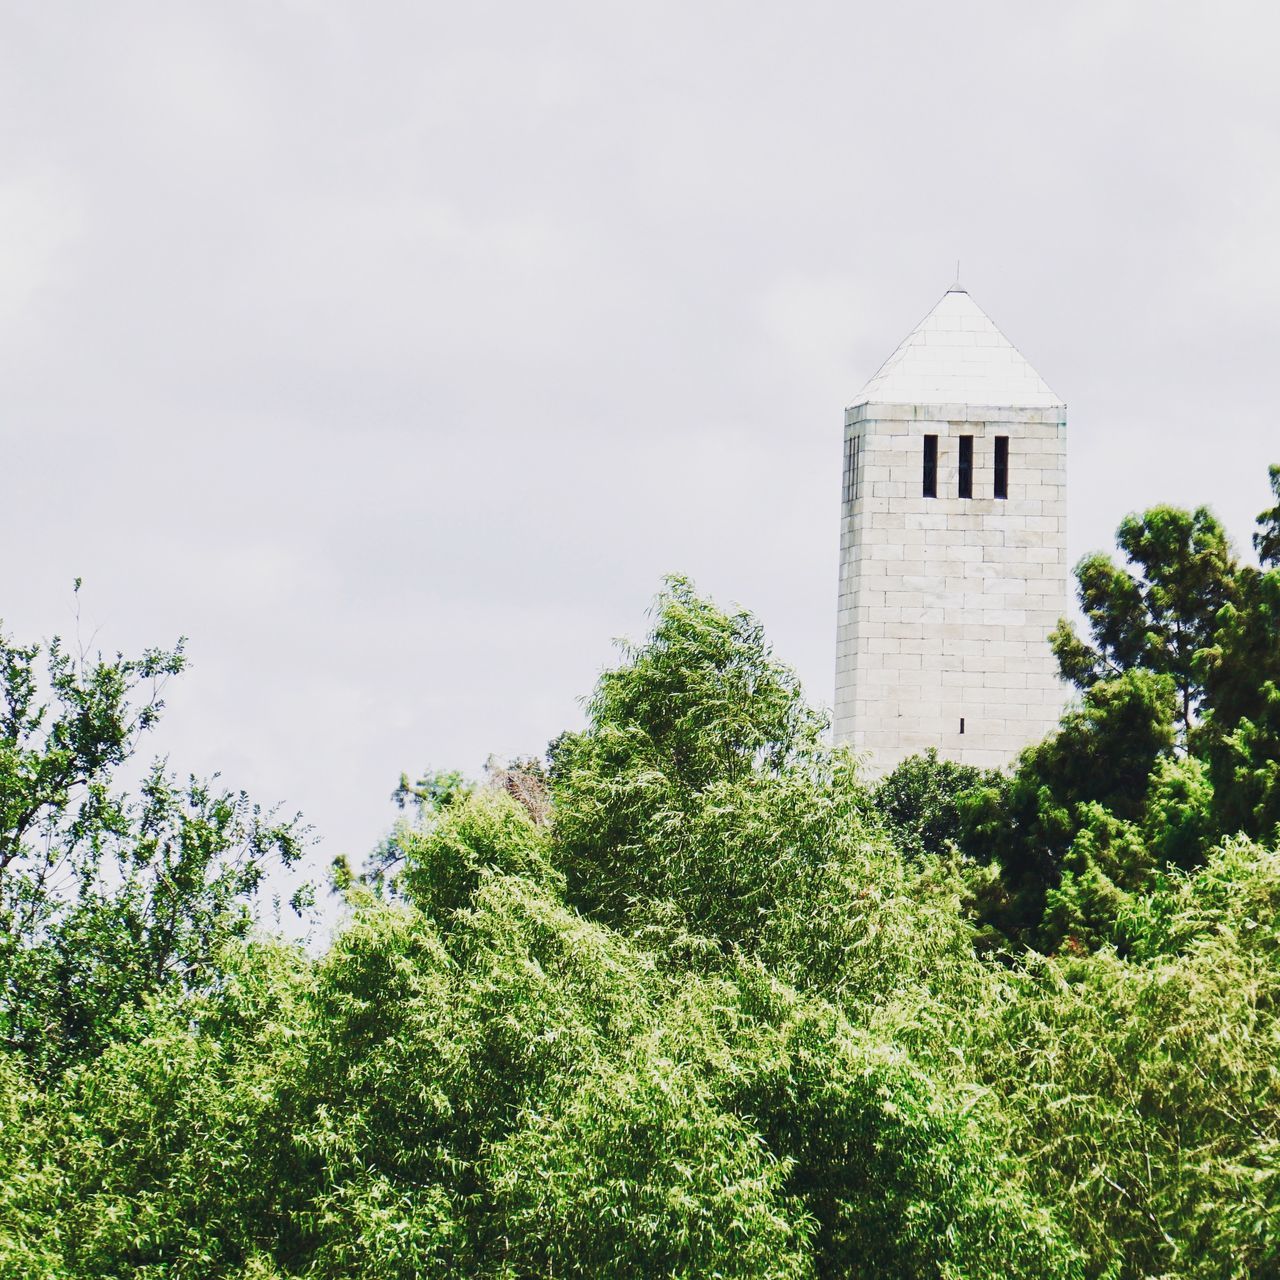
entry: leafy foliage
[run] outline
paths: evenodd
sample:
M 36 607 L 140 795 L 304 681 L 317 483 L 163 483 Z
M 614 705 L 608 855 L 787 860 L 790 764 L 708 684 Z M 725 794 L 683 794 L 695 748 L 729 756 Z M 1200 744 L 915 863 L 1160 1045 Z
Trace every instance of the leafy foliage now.
M 1280 864 L 1275 853 L 1234 841 L 1217 852 L 1195 873 L 1175 873 L 1158 891 L 1133 902 L 1128 926 L 1133 948 L 1125 960 L 1110 952 L 1034 962 L 1016 976 L 1001 1017 L 989 1024 L 982 1062 L 1011 1119 L 1010 1142 L 1027 1155 L 1036 1186 L 1053 1202 L 1064 1206 L 1094 1275 L 1244 1277 L 1272 1274 L 1280 1263 L 1280 1191 L 1277 1184 L 1277 1127 L 1280 1105 L 1273 1059 L 1280 1027 L 1276 1017 Z
M 998 776 L 965 794 L 960 802 L 966 825 L 965 848 L 981 860 L 997 863 L 1001 871 L 999 900 L 988 907 L 987 918 L 1012 938 L 1032 939 L 1045 907 L 1045 893 L 1059 885 L 1070 852 L 1083 853 L 1077 842 L 1081 833 L 1113 819 L 1122 823 L 1141 819 L 1152 770 L 1173 744 L 1174 687 L 1169 677 L 1136 669 L 1089 688 L 1080 707 L 1067 711 L 1057 732 L 1024 751 L 1011 777 Z M 1074 874 L 1085 874 L 1097 886 L 1095 874 L 1080 866 Z
M 822 720 L 804 705 L 795 676 L 772 659 L 758 622 L 745 613 L 724 615 L 680 579 L 672 579 L 656 606 L 657 621 L 646 645 L 630 650 L 624 665 L 603 675 L 589 706 L 586 732 L 563 735 L 554 746 L 550 767 L 558 864 L 566 874 L 570 901 L 593 916 L 636 935 L 651 928 L 705 936 L 725 947 L 752 942 L 779 900 L 812 872 L 833 828 L 851 820 L 851 766 L 821 753 Z
M 1051 639 L 1064 676 L 1084 690 L 1103 680 L 1138 668 L 1170 676 L 1178 693 L 1178 721 L 1184 741 L 1191 731 L 1194 715 L 1203 700 L 1203 689 L 1196 672 L 1195 654 L 1212 643 L 1218 612 L 1232 597 L 1236 565 L 1225 530 L 1206 507 L 1189 512 L 1163 505 L 1123 519 L 1116 540 L 1131 567 L 1122 567 L 1101 553 L 1086 557 L 1076 568 L 1080 602 L 1092 632 L 1092 642 L 1079 639 L 1064 620 Z
M 1259 567 L 1237 564 L 1221 526 L 1204 507 L 1190 513 L 1163 506 L 1124 519 L 1116 537 L 1130 567 L 1120 567 L 1103 554 L 1084 558 L 1075 572 L 1092 639 L 1082 641 L 1064 620 L 1051 639 L 1063 676 L 1083 690 L 1079 704 L 1069 709 L 1055 734 L 1024 752 L 1011 776 L 969 787 L 957 803 L 964 829 L 956 842 L 970 854 L 1000 869 L 975 895 L 977 913 L 998 937 L 1044 948 L 1126 945 L 1125 906 L 1169 867 L 1199 866 L 1216 843 L 1236 833 L 1272 841 L 1280 835 L 1280 569 L 1273 567 L 1280 506 L 1258 517 Z M 1271 468 L 1271 484 L 1280 505 L 1280 469 Z
M 1280 535 L 1280 508 L 1258 517 L 1263 530 L 1255 539 L 1266 568 L 1241 570 L 1235 602 L 1222 608 L 1214 644 L 1197 655 L 1210 707 L 1202 752 L 1207 761 L 1214 790 L 1214 812 L 1219 829 L 1273 839 L 1280 830 L 1280 564 L 1275 553 Z M 1272 468 L 1272 482 L 1280 500 L 1280 468 Z
M 1221 841 L 1214 735 L 1229 732 L 1209 659 L 1197 656 L 1205 691 L 1192 752 L 1178 751 L 1179 675 L 1141 662 L 1088 684 L 1080 704 L 1006 776 L 919 757 L 870 788 L 847 753 L 824 744 L 822 726 L 748 614 L 725 614 L 675 578 L 658 599 L 651 635 L 601 678 L 583 731 L 556 739 L 547 760 L 491 764 L 483 782 L 439 772 L 400 787 L 405 815 L 360 874 L 340 874 L 348 916 L 317 955 L 256 934 L 246 912 L 257 878 L 216 878 L 237 840 L 256 869 L 273 853 L 255 813 L 206 788 L 176 789 L 158 769 L 99 842 L 115 878 L 49 907 L 42 930 L 2 957 L 19 1027 L 60 1020 L 55 1056 L 17 1035 L 0 1055 L 0 1277 L 480 1277 L 705 1277 L 1118 1280 L 1264 1276 L 1280 1269 L 1280 1108 L 1274 1064 L 1280 1033 L 1280 854 L 1243 839 Z M 178 909 L 155 911 L 159 878 Z M 1253 608 L 1243 587 L 1229 607 Z
M 896 845 L 901 851 L 942 855 L 961 841 L 967 831 L 961 797 L 983 785 L 988 780 L 981 769 L 941 758 L 933 747 L 926 752 L 907 758 L 877 784 L 872 795 L 874 805 L 887 822 Z
M 1277 505 L 1260 514 L 1256 521 L 1258 528 L 1253 537 L 1254 546 L 1261 564 L 1263 568 L 1280 568 L 1280 465 L 1272 465 L 1269 469 L 1269 483 Z
M 161 714 L 163 683 L 186 665 L 182 648 L 149 650 L 137 658 L 72 657 L 57 638 L 47 647 L 45 680 L 39 674 L 40 645 L 16 645 L 0 636 L 0 977 L 0 1042 L 21 1051 L 41 1070 L 55 1070 L 104 1048 L 155 992 L 209 980 L 215 951 L 230 936 L 244 936 L 253 921 L 247 906 L 269 866 L 297 862 L 302 834 L 297 820 L 282 822 L 236 794 L 194 779 L 181 786 L 161 761 L 149 768 L 134 798 L 116 787 L 116 776 Z

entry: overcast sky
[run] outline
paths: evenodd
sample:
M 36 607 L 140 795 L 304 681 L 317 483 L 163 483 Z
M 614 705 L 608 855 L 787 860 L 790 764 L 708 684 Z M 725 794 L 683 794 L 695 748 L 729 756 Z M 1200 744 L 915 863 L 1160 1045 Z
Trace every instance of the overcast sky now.
M 1280 13 L 1273 3 L 707 3 L 250 2 L 0 3 L 0 618 L 24 640 L 74 628 L 71 580 L 83 577 L 81 630 L 111 651 L 189 636 L 192 670 L 173 686 L 159 746 L 175 764 L 303 809 L 324 839 L 315 858 L 366 851 L 392 821 L 388 797 L 400 771 L 449 766 L 477 773 L 488 754 L 530 753 L 573 724 L 616 635 L 639 635 L 662 574 L 683 571 L 714 597 L 753 608 L 817 702 L 832 698 L 842 407 L 961 271 L 973 296 L 1069 405 L 1071 557 L 1108 544 L 1123 513 L 1157 501 L 1211 504 L 1245 547 L 1280 445 L 1275 385 L 1280 341 Z

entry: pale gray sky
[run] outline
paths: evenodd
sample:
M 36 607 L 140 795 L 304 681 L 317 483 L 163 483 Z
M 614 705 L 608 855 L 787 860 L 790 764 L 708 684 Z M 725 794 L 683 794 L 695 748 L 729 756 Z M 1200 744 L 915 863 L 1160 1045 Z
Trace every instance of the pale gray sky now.
M 325 839 L 316 857 L 368 849 L 391 821 L 388 795 L 401 768 L 480 767 L 488 753 L 529 753 L 572 724 L 617 634 L 639 634 L 662 573 L 680 570 L 718 598 L 751 606 L 817 701 L 831 700 L 842 406 L 949 284 L 957 256 L 973 296 L 1069 404 L 1071 554 L 1106 545 L 1124 512 L 1156 501 L 1209 502 L 1245 543 L 1280 447 L 1274 380 L 1280 348 L 1280 18 L 1274 5 L 1162 3 L 544 3 L 0 2 L 0 618 L 21 638 L 71 627 L 73 577 L 84 577 L 83 624 L 113 650 L 189 635 L 194 667 L 173 689 L 161 745 L 177 764 L 303 809 Z

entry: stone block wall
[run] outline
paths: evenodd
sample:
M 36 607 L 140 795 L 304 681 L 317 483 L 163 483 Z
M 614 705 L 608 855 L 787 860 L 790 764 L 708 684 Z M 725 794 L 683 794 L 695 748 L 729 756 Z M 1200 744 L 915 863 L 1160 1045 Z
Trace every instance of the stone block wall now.
M 859 405 L 846 412 L 834 736 L 865 755 L 872 774 L 885 773 L 906 756 L 933 747 L 950 759 L 983 766 L 1004 764 L 1055 726 L 1067 696 L 1046 638 L 1068 607 L 1065 523 L 1065 408 L 1027 409 L 949 405 Z M 973 436 L 973 498 L 959 498 L 959 436 Z M 923 497 L 924 436 L 938 436 L 937 498 Z M 1009 439 L 1008 497 L 994 497 L 995 439 Z M 857 450 L 856 474 L 850 464 L 851 450 Z

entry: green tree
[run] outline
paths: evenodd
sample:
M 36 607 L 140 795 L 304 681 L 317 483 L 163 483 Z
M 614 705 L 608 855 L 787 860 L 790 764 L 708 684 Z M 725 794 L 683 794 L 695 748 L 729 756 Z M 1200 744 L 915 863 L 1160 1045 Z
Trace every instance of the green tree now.
M 1272 465 L 1269 469 L 1269 481 L 1276 504 L 1259 515 L 1256 522 L 1259 527 L 1253 537 L 1255 549 L 1263 568 L 1280 568 L 1280 465 Z
M 63 1269 L 59 1235 L 52 1209 L 59 1181 L 58 1170 L 50 1165 L 42 1149 L 53 1115 L 47 1099 L 38 1090 L 18 1055 L 0 1048 L 0 1280 L 61 1280 L 68 1273 Z
M 904 851 L 940 855 L 961 841 L 965 828 L 960 798 L 989 780 L 987 773 L 979 768 L 939 758 L 936 748 L 908 757 L 878 783 L 871 794 L 874 807 L 887 820 L 895 842 Z
M 1191 512 L 1168 506 L 1159 506 L 1123 519 L 1116 540 L 1128 563 L 1122 566 L 1101 552 L 1085 557 L 1075 569 L 1079 600 L 1089 625 L 1090 639 L 1081 639 L 1064 618 L 1050 639 L 1064 677 L 1082 690 L 1130 670 L 1141 669 L 1171 676 L 1177 691 L 1179 733 L 1186 744 L 1205 694 L 1195 655 L 1213 643 L 1219 610 L 1235 597 L 1238 568 L 1225 530 L 1205 506 Z
M 1213 810 L 1218 831 L 1229 833 L 1241 832 L 1255 837 L 1276 838 L 1280 833 L 1280 467 L 1270 467 L 1270 482 L 1277 505 L 1258 516 L 1254 542 L 1261 566 L 1241 568 L 1234 597 L 1219 612 L 1214 642 L 1197 654 L 1197 667 L 1206 691 L 1207 712 L 1201 751 L 1207 761 L 1213 788 Z
M 985 918 L 1009 936 L 1034 941 L 1049 891 L 1058 887 L 1068 854 L 1082 830 L 1108 820 L 1137 825 L 1144 818 L 1153 770 L 1173 746 L 1177 695 L 1173 678 L 1135 667 L 1115 678 L 1090 684 L 1080 706 L 1066 711 L 1056 732 L 1022 753 L 1010 778 L 997 777 L 960 798 L 966 826 L 965 849 L 982 860 L 999 865 L 1002 879 L 983 907 Z M 1144 871 L 1134 866 L 1126 877 L 1130 888 Z
M 374 876 L 348 880 L 349 914 L 318 956 L 256 934 L 237 905 L 182 890 L 181 857 L 147 844 L 184 831 L 193 846 L 223 851 L 240 816 L 153 773 L 134 800 L 121 795 L 89 898 L 73 893 L 13 955 L 36 956 L 56 941 L 82 963 L 47 1006 L 37 982 L 22 1001 L 56 1030 L 80 992 L 95 991 L 93 1031 L 55 1071 L 24 1042 L 0 1049 L 0 1280 L 454 1278 L 698 1276 L 911 1280 L 1238 1280 L 1280 1272 L 1280 854 L 1237 839 L 1214 843 L 1213 760 L 1171 751 L 1179 705 L 1174 676 L 1137 667 L 1091 684 L 1052 737 L 1026 752 L 1012 778 L 916 760 L 873 800 L 845 752 L 831 749 L 749 615 L 725 615 L 679 582 L 660 598 L 652 636 L 603 679 L 586 729 L 555 744 L 548 781 L 538 760 L 491 768 L 480 784 L 435 774 L 410 788 L 408 813 L 376 855 Z M 964 896 L 994 881 L 1015 934 L 1057 951 L 976 954 Z M 177 932 L 133 902 L 155 874 L 173 882 Z M 953 854 L 957 808 L 970 841 L 987 866 Z M 146 966 L 167 947 L 176 959 L 161 981 Z M 1202 746 L 1220 709 L 1206 703 Z
M 72 655 L 56 637 L 47 647 L 42 676 L 40 645 L 16 645 L 0 636 L 0 1040 L 49 1070 L 105 1045 L 117 1020 L 141 1011 L 147 994 L 210 976 L 213 953 L 228 934 L 243 934 L 251 924 L 248 903 L 271 863 L 294 863 L 301 851 L 298 822 L 277 822 L 240 795 L 194 780 L 180 786 L 161 762 L 152 766 L 133 797 L 117 785 L 117 774 L 134 760 L 140 741 L 159 719 L 164 683 L 186 665 L 182 648 L 146 650 L 139 658 Z
M 727 948 L 756 939 L 774 905 L 820 862 L 833 823 L 857 823 L 866 802 L 846 756 L 832 756 L 822 744 L 823 719 L 805 704 L 795 675 L 773 659 L 758 621 L 745 612 L 724 614 L 681 579 L 671 579 L 655 606 L 655 623 L 646 643 L 627 649 L 622 665 L 603 674 L 588 705 L 588 727 L 581 733 L 564 735 L 552 746 L 550 775 L 557 865 L 566 873 L 570 900 L 594 916 L 626 931 L 662 930 L 703 935 Z
M 1280 1261 L 1280 1154 L 1277 1143 L 1280 1085 L 1274 1066 L 1280 974 L 1280 855 L 1234 841 L 1212 853 L 1204 867 L 1159 878 L 1150 891 L 1129 900 L 1126 957 L 1107 949 L 1086 955 L 1034 956 L 1011 974 L 1006 997 L 991 1020 L 976 1020 L 975 1059 L 986 1083 L 1000 1098 L 1010 1150 L 1020 1153 L 1033 1186 L 1063 1212 L 1088 1259 L 1087 1274 L 1096 1277 L 1175 1277 L 1179 1280 L 1238 1280 L 1276 1274 Z

